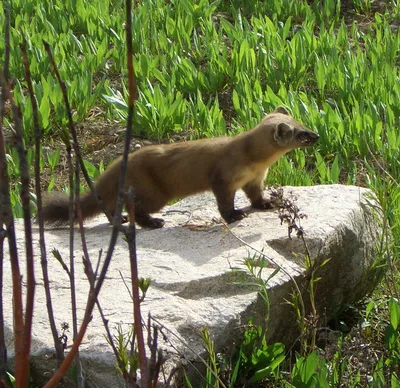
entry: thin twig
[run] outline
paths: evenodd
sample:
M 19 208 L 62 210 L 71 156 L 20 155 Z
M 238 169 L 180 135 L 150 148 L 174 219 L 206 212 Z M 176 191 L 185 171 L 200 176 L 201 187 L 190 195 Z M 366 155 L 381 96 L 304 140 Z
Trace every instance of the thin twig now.
M 119 271 L 119 273 L 125 287 L 126 288 L 129 295 L 132 301 L 133 301 L 133 299 L 131 291 L 121 271 Z
M 44 387 L 51 387 L 58 382 L 65 373 L 71 362 L 73 357 L 77 350 L 89 323 L 92 311 L 105 278 L 115 246 L 120 228 L 125 231 L 130 249 L 131 264 L 135 260 L 137 270 L 135 237 L 131 224 L 129 230 L 121 227 L 121 212 L 124 200 L 125 177 L 127 168 L 127 162 L 129 150 L 129 146 L 132 135 L 131 131 L 133 118 L 134 89 L 133 66 L 132 50 L 131 14 L 131 5 L 129 0 L 127 0 L 127 27 L 128 61 L 129 91 L 130 91 L 128 111 L 128 122 L 125 143 L 124 155 L 122 161 L 117 203 L 113 221 L 113 228 L 107 255 L 98 280 L 94 289 L 90 291 L 84 318 L 78 335 L 68 355 L 63 363 L 50 380 Z M 71 110 L 69 104 L 65 85 L 61 79 L 49 46 L 46 42 L 44 42 L 46 50 L 48 54 L 56 75 L 61 87 L 68 116 L 70 131 L 73 137 L 77 157 L 81 165 L 82 171 L 90 187 L 95 198 L 99 202 L 94 186 L 87 175 L 85 167 L 82 160 L 76 134 L 73 126 Z M 142 382 L 142 387 L 147 387 L 148 377 L 147 365 L 140 315 L 140 308 L 138 304 L 134 309 L 135 321 L 140 326 L 140 330 L 136 333 L 138 344 L 140 363 Z M 137 290 L 134 300 L 138 296 L 138 292 L 137 275 L 136 278 L 136 283 L 133 287 Z M 111 222 L 109 214 L 105 213 Z M 133 228 L 134 230 L 134 218 L 133 220 Z
M 96 264 L 96 268 L 94 272 L 95 277 L 96 279 L 98 275 L 98 271 L 101 263 L 101 259 L 103 251 L 101 248 L 99 251 L 98 259 Z
M 135 386 L 136 382 L 134 377 L 127 371 L 125 366 L 115 345 L 113 337 L 109 328 L 108 321 L 103 311 L 100 303 L 97 298 L 96 304 L 105 328 L 108 340 L 108 344 L 109 343 L 113 351 L 119 367 L 122 373 L 124 380 L 131 386 Z M 87 277 L 91 288 L 93 289 L 95 285 L 96 276 L 94 272 L 90 261 L 84 256 L 83 260 L 85 271 Z
M 73 169 L 72 156 L 72 150 L 69 141 L 66 141 L 67 157 L 69 176 L 69 186 L 70 190 L 69 203 L 69 220 L 70 242 L 70 276 L 72 317 L 73 323 L 73 334 L 74 342 L 78 332 L 77 313 L 76 294 L 74 256 L 74 221 L 75 216 L 74 205 L 74 200 L 76 195 L 76 203 L 79 203 L 79 192 L 80 188 L 79 181 L 79 165 L 77 161 L 75 164 L 75 170 Z M 78 348 L 75 357 L 75 363 L 77 375 L 77 382 L 78 388 L 84 388 L 84 379 L 80 359 L 80 353 Z M 75 194 L 74 191 L 74 170 L 75 172 Z
M 9 251 L 12 273 L 13 289 L 14 337 L 16 366 L 15 371 L 16 386 L 21 387 L 26 386 L 29 366 L 29 353 L 26 357 L 24 353 L 24 327 L 23 312 L 21 275 L 19 265 L 18 255 L 15 232 L 14 221 L 11 209 L 11 205 L 9 193 L 9 180 L 7 170 L 7 164 L 5 156 L 5 149 L 4 138 L 2 130 L 2 124 L 0 124 L 0 129 L 1 133 L 0 140 L 0 167 L 1 189 L 1 196 L 0 200 L 1 206 L 1 211 L 3 214 L 3 221 L 6 226 L 7 234 L 9 245 Z M 3 72 L 0 71 L 0 81 L 3 98 L 6 100 L 12 98 L 9 85 L 5 77 Z M 14 117 L 14 120 L 18 121 L 19 111 L 15 109 L 17 117 Z
M 79 196 L 79 183 L 76 183 L 75 204 L 76 214 L 78 221 L 81 238 L 83 257 L 82 256 L 85 273 L 87 277 L 92 291 L 94 288 L 101 257 L 102 250 L 100 250 L 95 272 L 93 271 L 93 267 L 90 259 L 85 236 L 85 232 L 83 224 L 82 210 L 80 205 Z M 137 382 L 132 381 L 132 377 L 126 369 L 125 365 L 122 361 L 114 342 L 114 340 L 108 325 L 108 321 L 104 314 L 99 300 L 97 298 L 96 304 L 102 319 L 106 332 L 110 346 L 111 346 L 125 381 L 132 385 Z M 79 182 L 79 164 L 76 162 L 76 182 Z
M 126 205 L 129 217 L 129 225 L 128 229 L 125 233 L 128 245 L 131 270 L 132 293 L 135 334 L 136 335 L 141 375 L 141 386 L 144 388 L 150 387 L 151 382 L 146 355 L 144 343 L 143 328 L 140 308 L 139 285 L 136 249 L 136 234 L 134 214 L 133 203 L 133 192 L 131 189 L 128 195 L 127 205 Z M 148 330 L 150 330 L 149 326 Z
M 94 289 L 90 291 L 87 302 L 84 317 L 80 329 L 70 350 L 70 351 L 61 365 L 44 387 L 45 388 L 54 387 L 61 379 L 65 374 L 72 362 L 83 338 L 92 317 L 92 312 L 98 296 L 105 279 L 106 274 L 108 270 L 117 240 L 119 232 L 119 225 L 113 225 L 111 236 L 107 253 L 99 278 Z M 76 155 L 79 161 L 81 169 L 91 188 L 93 193 L 95 193 L 94 186 L 87 174 L 81 155 L 72 119 L 72 114 L 70 109 L 65 85 L 61 79 L 58 70 L 51 52 L 50 46 L 44 42 L 46 50 L 48 54 L 54 70 L 61 87 L 69 121 L 69 127 L 73 137 Z M 110 222 L 111 218 L 107 215 Z
M 9 99 L 13 113 L 15 132 L 15 143 L 14 145 L 17 150 L 19 158 L 19 164 L 21 183 L 21 190 L 20 195 L 22 204 L 25 238 L 26 270 L 27 277 L 26 294 L 25 317 L 23 337 L 23 362 L 21 368 L 21 386 L 25 386 L 28 380 L 31 338 L 31 334 L 33 315 L 35 286 L 34 267 L 34 258 L 32 236 L 32 228 L 30 204 L 30 193 L 29 189 L 30 183 L 29 168 L 23 138 L 22 119 L 22 115 L 21 111 L 14 101 L 13 97 L 10 92 Z
M 27 44 L 25 36 L 23 34 L 23 42 L 21 46 L 22 56 L 25 72 L 25 77 L 27 82 L 28 90 L 32 106 L 33 118 L 35 137 L 35 187 L 37 203 L 37 218 L 39 226 L 39 241 L 41 256 L 41 263 L 48 316 L 54 343 L 58 365 L 60 365 L 64 357 L 64 353 L 63 348 L 59 340 L 59 336 L 57 331 L 52 304 L 50 285 L 48 270 L 48 264 L 46 250 L 44 231 L 44 223 L 41 215 L 42 209 L 42 200 L 40 180 L 40 161 L 41 155 L 40 151 L 41 131 L 38 115 L 38 105 L 34 93 L 29 66 L 29 62 L 27 54 Z
M 3 292 L 3 274 L 4 244 L 4 240 L 6 237 L 6 233 L 5 229 L 1 225 L 0 234 L 0 386 L 2 385 L 7 386 L 4 380 L 6 370 L 7 366 L 7 349 L 5 344 L 4 331 L 4 323 L 3 302 L 2 298 Z M 0 114 L 0 121 L 2 118 Z M 0 209 L 1 211 L 1 204 Z
M 161 366 L 164 362 L 161 350 L 158 349 L 158 327 L 155 325 L 151 325 L 151 317 L 148 313 L 148 321 L 147 325 L 148 329 L 148 338 L 147 343 L 149 350 L 150 348 L 150 352 L 149 367 L 148 365 L 150 379 L 152 383 L 152 388 L 157 388 L 158 379 L 160 371 Z M 151 334 L 153 331 L 153 337 Z
M 60 367 L 44 387 L 45 388 L 52 388 L 59 382 L 66 372 L 71 364 L 83 338 L 91 319 L 93 309 L 102 286 L 113 254 L 118 235 L 118 227 L 113 227 L 108 251 L 99 277 L 95 287 L 90 293 L 88 299 L 84 316 L 79 332 L 68 354 Z
M 64 270 L 68 276 L 69 278 L 70 276 L 70 271 L 68 267 L 63 260 L 63 259 L 60 253 L 57 249 L 53 249 L 52 252 L 52 253 L 55 258 L 61 265 Z
M 7 349 L 5 343 L 4 331 L 3 294 L 3 273 L 4 251 L 4 240 L 7 236 L 6 230 L 2 227 L 6 222 L 5 212 L 8 212 L 10 208 L 9 203 L 9 182 L 7 170 L 7 164 L 5 156 L 5 140 L 3 134 L 3 125 L 5 112 L 6 96 L 3 90 L 2 90 L 0 98 L 0 378 L 0 382 L 5 384 L 4 380 L 7 364 Z M 5 0 L 3 3 L 3 7 L 5 19 L 4 24 L 5 31 L 4 32 L 5 51 L 4 56 L 4 76 L 7 81 L 9 74 L 10 46 L 10 20 L 9 3 Z
M 139 363 L 141 375 L 141 386 L 144 388 L 150 387 L 151 382 L 146 355 L 140 307 L 138 271 L 137 260 L 135 219 L 134 214 L 134 208 L 133 191 L 131 188 L 127 196 L 126 205 L 129 216 L 129 226 L 125 230 L 125 235 L 128 242 L 131 271 L 132 292 L 133 302 L 133 310 L 135 330 L 139 359 Z M 132 23 L 132 0 L 126 0 L 126 33 L 127 55 L 128 85 L 129 96 L 128 97 L 128 117 L 123 156 L 121 166 L 121 172 L 119 184 L 118 197 L 114 217 L 114 226 L 121 222 L 121 212 L 125 197 L 124 193 L 129 150 L 130 143 L 132 138 L 133 118 L 135 99 L 135 82 L 133 62 Z
M 25 312 L 25 318 L 23 336 L 23 362 L 21 368 L 21 385 L 28 379 L 23 374 L 28 374 L 29 368 L 29 361 L 33 312 L 35 284 L 34 271 L 34 258 L 32 240 L 32 229 L 31 220 L 30 201 L 29 184 L 30 186 L 29 169 L 25 149 L 23 142 L 22 127 L 22 115 L 20 110 L 16 105 L 11 95 L 9 97 L 13 112 L 15 128 L 15 143 L 14 145 L 17 150 L 19 158 L 19 165 L 21 177 L 21 190 L 20 195 L 22 204 L 24 224 L 25 236 L 26 263 L 27 281 L 27 288 Z

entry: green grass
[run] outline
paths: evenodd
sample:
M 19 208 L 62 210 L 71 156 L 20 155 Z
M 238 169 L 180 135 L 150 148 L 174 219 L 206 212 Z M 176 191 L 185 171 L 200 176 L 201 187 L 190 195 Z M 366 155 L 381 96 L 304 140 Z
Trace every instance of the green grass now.
M 323 3 L 291 0 L 247 1 L 244 7 L 242 1 L 180 0 L 142 0 L 136 7 L 133 17 L 134 64 L 138 91 L 134 128 L 136 133 L 154 139 L 163 139 L 189 129 L 193 137 L 210 137 L 224 135 L 229 129 L 233 134 L 250 128 L 278 105 L 286 105 L 295 117 L 320 134 L 320 141 L 314 149 L 295 151 L 281 159 L 270 171 L 267 184 L 310 185 L 336 183 L 354 184 L 361 182 L 378 195 L 393 233 L 393 258 L 400 244 L 400 191 L 399 187 L 400 159 L 399 106 L 400 96 L 399 68 L 400 60 L 400 33 L 392 24 L 399 17 L 400 3 L 393 1 L 387 3 L 390 8 L 373 14 L 370 1 L 355 1 L 351 16 L 363 13 L 360 24 L 345 22 L 340 11 L 340 2 L 328 0 Z M 126 63 L 123 1 L 51 0 L 13 0 L 11 7 L 11 75 L 17 79 L 13 95 L 23 108 L 25 142 L 32 145 L 33 135 L 32 107 L 28 101 L 19 45 L 23 34 L 28 40 L 31 69 L 45 140 L 57 135 L 66 125 L 66 116 L 60 89 L 53 74 L 41 40 L 46 40 L 51 46 L 62 77 L 66 81 L 75 122 L 82 122 L 94 108 L 100 108 L 103 119 L 124 122 L 127 117 Z M 10 175 L 15 178 L 18 174 L 15 152 L 10 150 Z M 12 195 L 16 215 L 20 209 L 18 195 L 18 183 L 14 183 Z M 42 160 L 52 170 L 60 155 L 52 154 Z M 398 279 L 395 261 L 391 269 L 393 278 Z M 4 13 L 0 9 L 0 25 L 3 29 Z M 4 52 L 4 40 L 0 38 L 0 53 Z

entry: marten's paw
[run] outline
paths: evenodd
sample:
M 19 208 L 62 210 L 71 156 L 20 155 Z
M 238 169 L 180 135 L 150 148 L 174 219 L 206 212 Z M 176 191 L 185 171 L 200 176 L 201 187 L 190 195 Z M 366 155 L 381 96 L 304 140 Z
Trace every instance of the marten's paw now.
M 164 226 L 165 222 L 163 219 L 159 218 L 152 218 L 151 221 L 151 225 L 150 225 L 147 227 L 154 228 L 162 228 Z
M 237 221 L 241 220 L 247 216 L 247 215 L 243 210 L 237 209 L 235 209 L 230 212 L 230 213 L 222 215 L 224 219 L 228 224 Z
M 256 209 L 262 209 L 260 210 L 270 209 L 273 207 L 270 199 L 261 199 L 263 200 L 256 201 L 252 203 L 252 207 Z
M 140 226 L 153 229 L 162 228 L 164 225 L 164 220 L 160 218 L 154 218 L 149 215 L 139 216 L 138 214 L 136 217 L 136 221 Z

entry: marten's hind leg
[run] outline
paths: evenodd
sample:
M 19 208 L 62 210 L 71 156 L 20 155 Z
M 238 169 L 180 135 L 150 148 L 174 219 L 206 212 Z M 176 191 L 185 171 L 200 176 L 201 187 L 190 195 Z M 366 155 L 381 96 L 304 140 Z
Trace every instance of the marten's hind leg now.
M 162 228 L 164 226 L 165 222 L 164 220 L 160 218 L 156 218 L 152 217 L 149 213 L 144 212 L 140 207 L 141 206 L 135 206 L 135 220 L 137 224 L 143 227 L 154 229 L 158 228 Z
M 164 226 L 164 220 L 160 218 L 154 218 L 150 216 L 149 212 L 146 212 L 145 207 L 142 203 L 135 198 L 134 205 L 134 212 L 135 222 L 139 225 L 143 227 L 155 229 L 153 228 L 160 228 Z M 121 223 L 127 223 L 129 220 L 129 216 L 122 214 L 121 217 Z M 125 204 L 126 210 L 128 207 L 127 198 L 125 200 Z M 114 209 L 110 213 L 113 218 L 114 216 Z

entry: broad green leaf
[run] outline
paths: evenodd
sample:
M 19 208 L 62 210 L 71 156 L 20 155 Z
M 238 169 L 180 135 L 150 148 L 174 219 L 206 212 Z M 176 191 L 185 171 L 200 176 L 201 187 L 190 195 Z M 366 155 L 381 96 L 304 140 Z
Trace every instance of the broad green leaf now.
M 289 16 L 285 23 L 282 33 L 282 39 L 285 40 L 289 35 L 291 27 L 291 22 L 292 18 L 293 17 Z
M 325 163 L 322 157 L 318 151 L 315 151 L 314 156 L 315 154 L 316 162 L 316 167 L 318 171 L 321 178 L 321 183 L 325 183 L 325 182 L 327 178 L 327 168 Z
M 305 361 L 303 372 L 303 381 L 304 383 L 308 383 L 311 379 L 315 373 L 319 365 L 320 359 L 318 355 L 314 350 L 313 352 L 309 354 Z
M 41 125 L 43 129 L 46 129 L 47 128 L 49 124 L 50 110 L 50 102 L 48 97 L 47 96 L 42 98 L 39 109 L 41 121 Z
M 85 167 L 91 179 L 95 179 L 99 174 L 99 172 L 97 168 L 91 163 L 86 160 L 83 160 Z
M 400 316 L 400 303 L 392 297 L 389 302 L 389 306 L 390 322 L 394 330 L 396 330 L 399 328 Z
M 125 100 L 121 98 L 116 96 L 112 96 L 106 95 L 103 94 L 103 98 L 107 101 L 113 104 L 118 107 L 118 108 L 127 110 L 128 108 L 128 106 Z
M 240 105 L 239 98 L 238 94 L 236 90 L 233 90 L 232 97 L 233 106 L 236 111 L 240 111 Z
M 331 168 L 330 174 L 330 178 L 332 183 L 339 183 L 340 171 L 338 159 L 338 155 L 336 155 Z

